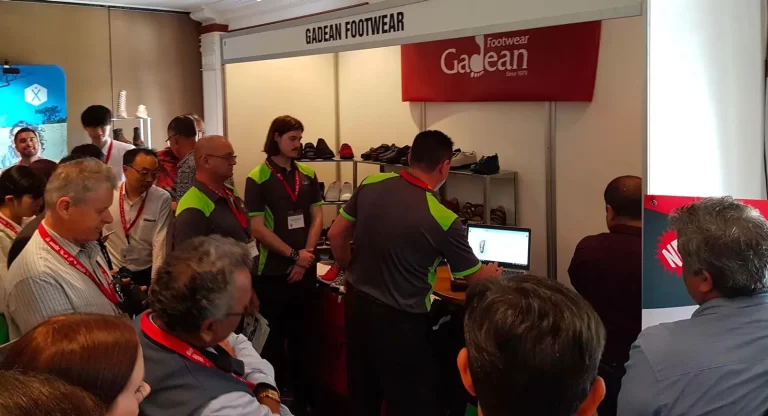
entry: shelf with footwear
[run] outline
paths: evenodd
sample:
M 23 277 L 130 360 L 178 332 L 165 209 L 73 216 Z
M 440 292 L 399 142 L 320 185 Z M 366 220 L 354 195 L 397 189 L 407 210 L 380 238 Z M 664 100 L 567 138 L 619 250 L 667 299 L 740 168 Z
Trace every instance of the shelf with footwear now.
M 510 179 L 516 177 L 517 173 L 515 171 L 503 170 L 499 170 L 499 172 L 494 174 L 485 174 L 477 173 L 473 172 L 468 169 L 459 169 L 455 170 L 451 170 L 450 174 L 488 178 Z M 356 160 L 356 163 L 360 164 L 364 164 L 384 166 L 407 167 L 407 165 L 402 164 L 388 163 L 366 160 Z

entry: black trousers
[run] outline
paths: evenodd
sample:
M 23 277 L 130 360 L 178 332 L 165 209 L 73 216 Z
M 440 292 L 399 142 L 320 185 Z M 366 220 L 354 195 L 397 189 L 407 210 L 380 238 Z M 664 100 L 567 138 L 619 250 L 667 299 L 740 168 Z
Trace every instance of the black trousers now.
M 621 387 L 621 381 L 626 372 L 624 364 L 619 364 L 602 361 L 599 365 L 598 374 L 604 380 L 606 387 L 606 394 L 604 399 L 598 407 L 598 412 L 599 416 L 617 416 L 618 397 Z
M 384 401 L 387 415 L 408 416 L 431 416 L 435 414 L 436 398 L 435 364 L 429 339 L 429 315 L 408 313 L 388 306 L 357 290 L 347 283 L 347 293 L 345 297 L 345 328 L 347 340 L 347 381 L 351 415 L 379 416 Z
M 152 267 L 150 267 L 145 269 L 137 271 L 131 271 L 132 280 L 136 285 L 141 286 L 145 286 L 149 287 L 151 285 L 152 275 Z
M 294 414 L 301 415 L 306 407 L 314 404 L 314 392 L 312 380 L 312 353 L 310 341 L 309 315 L 314 308 L 316 298 L 313 294 L 316 286 L 317 267 L 310 267 L 301 281 L 294 283 L 287 283 L 288 275 L 254 276 L 253 285 L 260 302 L 260 313 L 268 320 L 270 331 L 261 355 L 274 366 L 277 385 L 282 389 L 289 388 L 294 394 L 295 408 L 291 408 Z

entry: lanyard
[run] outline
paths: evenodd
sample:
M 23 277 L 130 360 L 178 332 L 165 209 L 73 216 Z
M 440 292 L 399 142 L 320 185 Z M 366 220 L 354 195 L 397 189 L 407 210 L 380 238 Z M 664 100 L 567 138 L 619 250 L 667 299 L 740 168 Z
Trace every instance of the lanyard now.
M 424 189 L 428 191 L 434 191 L 428 184 L 405 170 L 401 170 L 400 175 L 404 179 L 408 182 L 414 185 Z
M 106 155 L 104 163 L 108 165 L 111 158 L 112 151 L 113 147 L 114 139 L 110 139 L 110 143 Z
M 17 237 L 19 233 L 12 223 L 12 222 L 1 216 L 0 217 L 0 225 L 1 225 L 5 228 L 12 234 L 13 238 Z
M 170 334 L 167 333 L 155 325 L 149 318 L 149 313 L 145 313 L 141 318 L 140 327 L 143 333 L 153 341 L 189 360 L 210 368 L 217 368 L 212 362 L 193 347 Z M 235 374 L 231 375 L 245 384 L 252 390 L 255 390 L 256 385 Z
M 123 183 L 120 190 L 119 197 L 119 202 L 120 218 L 125 237 L 130 245 L 129 233 L 135 225 L 142 214 L 146 203 L 148 198 L 148 191 L 144 198 L 133 221 L 128 225 L 125 214 L 124 203 L 125 187 L 125 183 Z
M 238 208 L 239 204 L 236 204 L 236 198 L 232 192 L 228 190 L 229 189 L 224 185 L 224 193 L 223 195 L 219 192 L 211 188 L 212 191 L 221 197 L 226 199 L 229 207 L 237 219 L 240 224 L 243 228 L 247 228 L 248 222 L 245 213 L 242 209 Z
M 293 202 L 296 202 L 299 194 L 300 186 L 300 177 L 298 169 L 296 169 L 295 174 L 295 191 L 292 191 L 289 185 L 281 173 L 277 173 L 273 168 L 268 161 L 264 161 L 267 166 L 276 176 L 283 184 L 285 188 Z
M 55 241 L 42 223 L 38 227 L 38 232 L 40 236 L 48 246 L 71 266 L 88 277 L 99 289 L 109 301 L 118 306 L 120 301 L 114 288 L 110 284 L 106 284 L 101 280 L 96 277 L 92 271 L 85 267 L 85 265 L 65 248 Z M 111 280 L 108 273 L 101 265 L 97 263 L 103 274 L 107 279 L 107 283 Z

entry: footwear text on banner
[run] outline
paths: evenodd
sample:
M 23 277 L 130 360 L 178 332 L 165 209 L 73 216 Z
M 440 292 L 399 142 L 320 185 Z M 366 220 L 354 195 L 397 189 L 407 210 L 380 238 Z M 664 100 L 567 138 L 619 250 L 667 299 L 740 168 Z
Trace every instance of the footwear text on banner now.
M 600 44 L 601 22 L 597 21 L 543 28 L 407 45 L 401 45 L 402 91 L 402 101 L 451 102 L 504 101 L 591 101 L 593 97 Z

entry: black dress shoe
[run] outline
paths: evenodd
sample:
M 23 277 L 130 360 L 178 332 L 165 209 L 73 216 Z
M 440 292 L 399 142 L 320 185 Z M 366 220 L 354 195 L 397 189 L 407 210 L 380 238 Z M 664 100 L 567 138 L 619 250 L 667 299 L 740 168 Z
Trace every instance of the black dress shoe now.
M 304 143 L 302 154 L 303 152 L 303 158 L 311 160 L 315 160 L 317 157 L 316 149 L 313 143 L 307 143 L 305 145 Z
M 499 173 L 500 169 L 498 154 L 494 154 L 494 155 L 482 157 L 478 162 L 474 164 L 470 167 L 470 171 L 474 173 L 486 175 L 490 175 Z
M 316 149 L 316 158 L 321 159 L 327 160 L 335 158 L 335 154 L 323 138 L 319 138 L 317 142 Z
M 389 164 L 400 164 L 403 158 L 407 158 L 410 151 L 410 146 L 407 145 L 398 149 L 393 153 L 387 155 L 386 159 L 383 160 Z
M 372 160 L 375 161 L 381 161 L 381 156 L 385 154 L 390 152 L 395 145 L 387 145 L 385 144 L 380 146 L 373 152 L 372 156 Z
M 399 149 L 399 147 L 395 146 L 393 146 L 389 151 L 379 155 L 379 161 L 383 163 L 390 163 L 389 159 L 396 155 Z

